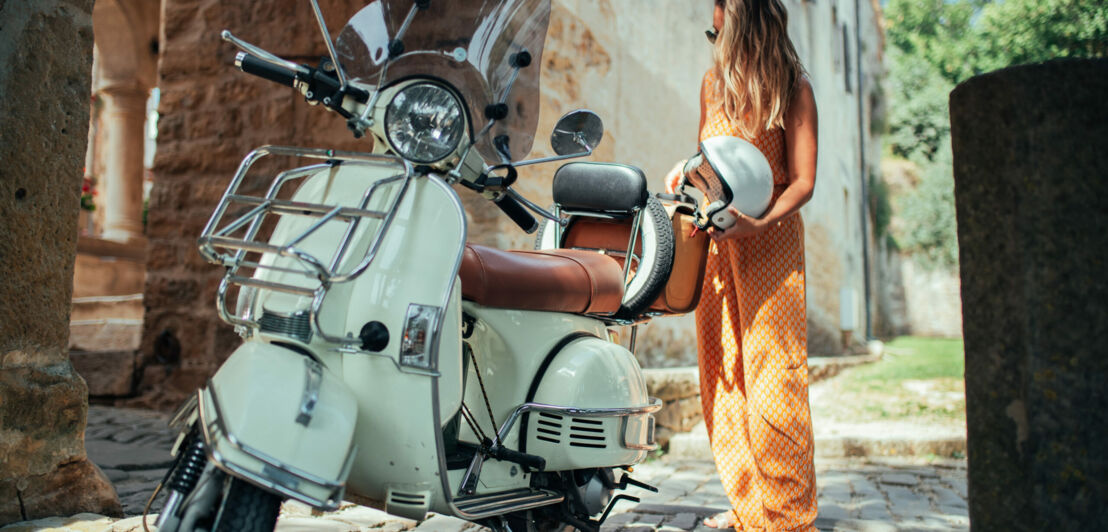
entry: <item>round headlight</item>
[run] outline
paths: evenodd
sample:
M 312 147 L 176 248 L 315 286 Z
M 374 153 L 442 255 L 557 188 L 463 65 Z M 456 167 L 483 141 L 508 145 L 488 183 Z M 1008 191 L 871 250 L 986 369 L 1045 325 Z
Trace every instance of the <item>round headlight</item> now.
M 456 150 L 462 139 L 465 127 L 464 112 L 458 99 L 446 88 L 430 83 L 420 83 L 409 86 L 397 93 L 387 106 L 385 120 L 387 137 L 393 149 L 404 158 L 421 163 L 432 163 L 444 159 Z

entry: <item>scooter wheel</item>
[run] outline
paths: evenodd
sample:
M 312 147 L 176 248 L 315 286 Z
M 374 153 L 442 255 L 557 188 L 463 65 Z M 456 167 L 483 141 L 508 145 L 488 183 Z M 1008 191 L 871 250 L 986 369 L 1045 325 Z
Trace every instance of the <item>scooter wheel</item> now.
M 282 501 L 280 497 L 259 488 L 240 479 L 231 477 L 228 482 L 220 509 L 214 522 L 212 532 L 272 532 L 275 528 Z

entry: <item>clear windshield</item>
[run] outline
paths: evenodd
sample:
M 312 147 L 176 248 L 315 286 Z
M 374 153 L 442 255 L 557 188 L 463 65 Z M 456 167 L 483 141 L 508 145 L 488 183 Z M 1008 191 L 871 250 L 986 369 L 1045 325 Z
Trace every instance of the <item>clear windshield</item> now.
M 389 45 L 404 24 L 415 0 L 374 0 L 352 17 L 337 38 L 336 47 L 340 62 L 351 80 L 371 88 L 416 76 L 437 78 L 450 84 L 465 98 L 472 124 L 471 134 L 476 135 L 486 125 L 485 111 L 487 106 L 503 102 L 509 110 L 507 117 L 499 121 L 475 146 L 488 162 L 502 162 L 495 145 L 503 144 L 505 137 L 512 161 L 525 158 L 532 146 L 539 113 L 539 84 L 541 57 L 549 20 L 550 0 L 431 0 L 429 9 L 418 10 L 402 37 L 403 53 L 393 61 L 387 61 Z M 521 51 L 528 51 L 532 58 L 531 65 L 517 71 L 511 64 L 512 56 Z M 384 80 L 379 77 L 388 62 Z

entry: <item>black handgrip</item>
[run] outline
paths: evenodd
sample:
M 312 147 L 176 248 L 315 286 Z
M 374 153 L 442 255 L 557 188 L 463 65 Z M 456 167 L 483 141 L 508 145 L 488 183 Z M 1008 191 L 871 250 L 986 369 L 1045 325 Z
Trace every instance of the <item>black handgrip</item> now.
M 528 211 L 513 197 L 506 193 L 504 193 L 497 199 L 493 202 L 520 227 L 525 232 L 529 234 L 534 233 L 538 227 L 537 219 Z
M 266 62 L 250 54 L 241 51 L 236 57 L 236 64 L 241 71 L 287 86 L 292 87 L 296 79 L 296 75 L 295 71 Z
M 546 468 L 546 460 L 542 457 L 516 451 L 500 446 L 490 449 L 490 456 L 497 459 L 512 462 L 533 470 L 542 471 Z

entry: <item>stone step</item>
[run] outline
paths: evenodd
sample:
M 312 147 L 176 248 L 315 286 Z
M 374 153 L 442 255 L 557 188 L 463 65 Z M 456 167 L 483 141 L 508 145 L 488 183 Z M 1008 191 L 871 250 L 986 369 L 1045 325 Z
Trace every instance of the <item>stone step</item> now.
M 72 303 L 71 321 L 89 321 L 103 319 L 142 319 L 144 314 L 143 297 L 141 293 L 127 295 L 75 297 Z
M 912 456 L 929 456 L 950 457 L 959 454 L 966 455 L 966 433 L 953 430 L 938 430 L 934 427 L 916 426 L 915 430 L 907 424 L 868 423 L 858 425 L 848 434 L 815 434 L 815 455 L 821 458 Z M 705 424 L 701 422 L 689 432 L 673 435 L 669 442 L 667 457 L 678 459 L 713 460 Z
M 107 351 L 128 351 L 137 349 L 140 344 L 143 323 L 142 319 L 122 318 L 103 318 L 99 319 L 71 321 L 69 347 L 70 351 L 102 352 Z

